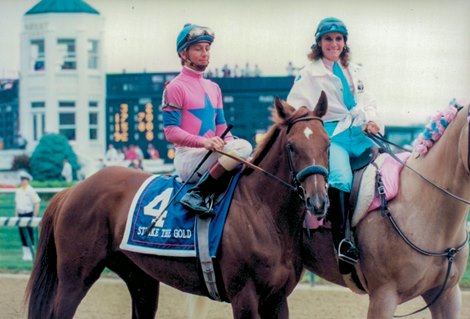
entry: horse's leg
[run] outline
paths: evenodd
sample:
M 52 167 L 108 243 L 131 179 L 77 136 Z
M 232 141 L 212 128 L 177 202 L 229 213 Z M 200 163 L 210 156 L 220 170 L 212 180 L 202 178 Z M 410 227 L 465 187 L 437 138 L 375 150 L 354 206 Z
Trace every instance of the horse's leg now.
M 368 319 L 387 319 L 392 318 L 397 307 L 398 303 L 396 294 L 393 289 L 387 288 L 386 287 L 376 290 L 370 292 L 369 298 Z
M 445 291 L 430 308 L 429 308 L 432 314 L 432 319 L 453 319 L 460 318 L 461 304 L 461 292 L 459 286 L 455 284 L 455 286 Z M 433 300 L 436 293 L 436 289 L 423 295 L 423 299 L 429 304 Z
M 155 318 L 158 305 L 159 289 L 159 282 L 139 268 L 126 257 L 122 255 L 116 255 L 111 258 L 107 264 L 108 268 L 118 274 L 120 278 L 124 280 L 127 286 L 132 299 L 132 319 L 138 319 Z
M 54 311 L 53 318 L 68 319 L 73 318 L 78 306 L 90 288 L 99 278 L 101 273 L 104 269 L 104 265 L 98 265 L 87 273 L 85 267 L 81 268 L 78 264 L 76 268 L 70 267 L 62 267 L 63 270 L 58 274 L 59 282 L 54 302 Z
M 258 311 L 259 305 L 259 297 L 256 292 L 256 288 L 253 282 L 248 282 L 236 295 L 231 298 L 231 301 L 233 316 L 234 319 L 250 319 L 260 319 L 261 317 Z
M 286 297 L 278 295 L 273 296 L 262 302 L 260 309 L 260 313 L 262 318 L 266 318 L 289 319 L 289 313 L 287 299 Z
M 188 294 L 186 299 L 187 301 L 187 318 L 190 319 L 202 319 L 207 318 L 207 314 L 209 310 L 210 302 L 208 298 L 206 297 L 190 294 Z

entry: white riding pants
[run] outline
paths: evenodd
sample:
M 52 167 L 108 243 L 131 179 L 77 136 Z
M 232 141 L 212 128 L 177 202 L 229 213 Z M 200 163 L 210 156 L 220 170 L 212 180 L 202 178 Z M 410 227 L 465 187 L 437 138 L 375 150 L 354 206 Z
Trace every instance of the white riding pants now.
M 209 151 L 204 148 L 177 147 L 175 152 L 174 165 L 177 174 L 178 174 L 182 181 L 189 179 L 194 170 L 207 153 Z M 218 161 L 228 172 L 236 168 L 240 163 L 237 161 L 226 156 L 220 155 L 219 153 L 213 152 L 206 161 L 202 164 L 197 173 L 194 174 L 189 181 L 189 183 L 195 182 Z M 243 139 L 235 139 L 226 142 L 223 151 L 232 155 L 245 159 L 249 157 L 252 152 L 252 147 L 250 143 Z

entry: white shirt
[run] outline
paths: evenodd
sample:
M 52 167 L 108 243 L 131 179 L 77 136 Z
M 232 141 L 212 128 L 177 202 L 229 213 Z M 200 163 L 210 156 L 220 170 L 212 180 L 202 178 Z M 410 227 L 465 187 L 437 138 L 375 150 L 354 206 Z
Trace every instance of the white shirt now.
M 312 111 L 315 107 L 322 91 L 326 93 L 328 105 L 328 110 L 323 119 L 326 122 L 339 122 L 332 136 L 337 135 L 351 126 L 363 126 L 372 120 L 382 128 L 377 113 L 376 99 L 366 91 L 364 78 L 358 65 L 350 63 L 348 68 L 353 84 L 354 89 L 353 94 L 356 100 L 357 105 L 352 109 L 348 110 L 343 102 L 342 84 L 340 79 L 335 75 L 326 67 L 321 59 L 310 63 L 300 71 L 287 98 L 287 103 L 297 109 L 303 106 L 307 107 Z
M 107 150 L 106 155 L 106 160 L 111 162 L 118 161 L 119 159 L 117 150 L 115 148 L 111 148 Z
M 65 162 L 61 173 L 62 177 L 64 177 L 65 181 L 70 182 L 73 180 L 72 171 L 72 167 L 70 163 L 69 162 Z
M 17 189 L 16 190 L 15 196 L 16 212 L 19 213 L 28 213 L 33 212 L 34 208 L 34 204 L 39 203 L 40 199 L 38 195 L 34 189 L 29 185 L 24 189 L 21 187 Z

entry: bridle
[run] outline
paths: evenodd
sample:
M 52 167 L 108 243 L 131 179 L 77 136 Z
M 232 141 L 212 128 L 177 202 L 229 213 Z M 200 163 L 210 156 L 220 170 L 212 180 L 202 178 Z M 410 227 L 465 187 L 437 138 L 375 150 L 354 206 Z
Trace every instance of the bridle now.
M 288 167 L 291 175 L 293 187 L 294 187 L 296 192 L 303 201 L 305 198 L 305 190 L 301 184 L 306 178 L 312 175 L 320 175 L 324 177 L 327 182 L 328 176 L 329 172 L 327 168 L 321 165 L 311 165 L 304 168 L 297 172 L 294 165 L 293 156 L 293 152 L 294 150 L 292 144 L 287 143 Z M 293 125 L 301 121 L 318 120 L 323 124 L 323 120 L 320 118 L 315 116 L 299 117 L 288 124 L 287 133 L 288 134 Z
M 443 284 L 441 286 L 438 292 L 430 302 L 420 309 L 404 315 L 394 315 L 393 318 L 400 318 L 412 315 L 420 312 L 428 308 L 436 302 L 445 290 L 449 279 L 453 263 L 457 254 L 467 246 L 469 238 L 469 233 L 466 232 L 465 240 L 456 246 L 448 248 L 442 252 L 436 252 L 428 251 L 419 247 L 410 240 L 401 229 L 388 207 L 388 202 L 385 197 L 385 191 L 380 172 L 375 164 L 377 170 L 377 174 L 376 178 L 377 182 L 377 193 L 379 194 L 381 201 L 381 215 L 388 218 L 394 229 L 407 245 L 417 252 L 425 256 L 436 257 L 447 257 L 447 268 Z M 399 159 L 391 150 L 389 146 L 390 144 L 402 149 L 401 147 L 386 140 L 383 136 L 379 136 L 368 133 L 365 134 L 375 142 L 375 143 L 384 148 L 386 152 L 401 164 L 409 169 L 430 184 L 445 194 L 457 200 L 470 205 L 470 201 L 464 199 L 437 185 L 428 179 Z M 469 106 L 467 117 L 467 124 L 469 127 L 467 161 L 470 169 L 470 108 Z
M 327 168 L 321 165 L 311 165 L 304 168 L 297 172 L 294 166 L 293 156 L 293 147 L 291 143 L 287 143 L 288 168 L 293 182 L 289 183 L 258 166 L 246 160 L 232 154 L 222 151 L 215 151 L 218 153 L 226 156 L 242 163 L 250 168 L 258 171 L 280 183 L 294 192 L 303 200 L 305 200 L 305 191 L 301 184 L 308 177 L 312 175 L 322 175 L 327 181 L 329 172 Z M 306 116 L 304 117 L 300 117 L 289 122 L 286 133 L 288 134 L 293 125 L 302 121 L 319 120 L 323 126 L 323 121 L 320 117 L 314 116 Z
M 366 132 L 364 133 L 375 143 L 383 149 L 389 155 L 395 160 L 405 167 L 410 170 L 418 176 L 429 184 L 445 194 L 465 204 L 470 205 L 470 201 L 452 193 L 446 189 L 440 186 L 433 182 L 413 168 L 409 166 L 394 154 L 388 145 L 392 145 L 401 149 L 409 151 L 387 140 L 381 135 L 377 135 Z M 468 110 L 467 121 L 467 125 L 469 126 L 468 135 L 468 139 L 467 162 L 469 170 L 470 168 L 470 106 Z M 458 111 L 462 110 L 460 108 Z

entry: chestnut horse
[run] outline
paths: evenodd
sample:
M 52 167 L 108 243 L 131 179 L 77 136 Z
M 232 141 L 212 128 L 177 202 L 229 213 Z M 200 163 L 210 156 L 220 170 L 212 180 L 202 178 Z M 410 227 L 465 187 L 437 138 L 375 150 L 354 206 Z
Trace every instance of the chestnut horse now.
M 370 299 L 368 314 L 368 319 L 389 319 L 393 317 L 398 305 L 420 296 L 430 305 L 429 309 L 433 319 L 460 319 L 461 299 L 461 292 L 458 284 L 465 271 L 469 252 L 466 244 L 466 224 L 470 194 L 469 124 L 470 120 L 469 105 L 458 112 L 456 118 L 451 122 L 438 142 L 423 156 L 412 156 L 406 164 L 412 169 L 404 168 L 400 176 L 399 195 L 388 204 L 389 210 L 401 231 L 416 246 L 429 252 L 444 253 L 449 248 L 463 247 L 455 256 L 445 288 L 439 296 L 444 284 L 448 267 L 448 259 L 444 256 L 426 256 L 411 248 L 397 232 L 387 217 L 382 217 L 380 209 L 369 213 L 358 225 L 356 231 L 361 257 L 356 269 Z M 306 269 L 331 282 L 352 288 L 338 271 L 337 260 L 331 233 L 327 228 L 304 233 L 304 241 L 301 255 Z M 204 318 L 207 311 L 207 299 L 191 297 L 188 318 Z M 416 174 L 411 169 L 428 178 L 434 184 L 461 198 L 457 199 L 432 185 Z
M 275 99 L 275 117 L 278 121 L 270 129 L 263 143 L 256 150 L 253 162 L 280 179 L 283 183 L 254 171 L 241 176 L 234 194 L 215 264 L 220 266 L 218 278 L 223 287 L 222 295 L 232 306 L 234 318 L 288 318 L 287 297 L 292 291 L 300 278 L 303 266 L 299 253 L 302 245 L 302 223 L 306 209 L 320 213 L 326 211 L 328 204 L 326 176 L 317 172 L 327 172 L 329 140 L 321 119 L 327 109 L 326 97 L 323 93 L 313 113 L 304 107 L 296 111 L 285 103 Z M 72 188 L 59 193 L 51 200 L 42 220 L 41 234 L 36 258 L 27 290 L 29 301 L 28 318 L 72 318 L 84 296 L 106 267 L 118 274 L 126 283 L 132 298 L 132 318 L 154 318 L 158 305 L 159 281 L 185 292 L 202 295 L 208 295 L 196 258 L 166 257 L 124 251 L 119 248 L 125 228 L 128 211 L 135 193 L 149 175 L 138 171 L 110 166 L 102 170 Z

